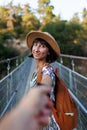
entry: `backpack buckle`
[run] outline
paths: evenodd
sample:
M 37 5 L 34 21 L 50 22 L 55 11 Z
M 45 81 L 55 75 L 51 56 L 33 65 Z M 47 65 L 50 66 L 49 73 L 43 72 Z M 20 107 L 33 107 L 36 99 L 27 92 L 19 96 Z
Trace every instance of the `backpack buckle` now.
M 67 113 L 66 111 L 65 115 L 70 116 L 74 116 L 74 113 Z

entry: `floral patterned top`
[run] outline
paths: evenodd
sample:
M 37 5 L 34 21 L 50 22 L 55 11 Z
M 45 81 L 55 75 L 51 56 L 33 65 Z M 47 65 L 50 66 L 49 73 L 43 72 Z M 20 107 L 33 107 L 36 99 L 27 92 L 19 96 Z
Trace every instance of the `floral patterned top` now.
M 42 76 L 47 75 L 47 74 L 51 77 L 52 81 L 52 87 L 50 95 L 50 99 L 53 101 L 55 101 L 54 91 L 55 87 L 55 76 L 53 68 L 50 66 L 46 66 L 42 68 Z M 51 117 L 49 117 L 49 125 L 46 127 L 40 130 L 60 130 L 60 129 L 57 123 L 56 122 L 54 117 L 52 113 Z M 37 84 L 36 80 L 37 78 L 38 70 L 37 70 L 33 73 L 30 83 L 30 88 L 35 87 Z

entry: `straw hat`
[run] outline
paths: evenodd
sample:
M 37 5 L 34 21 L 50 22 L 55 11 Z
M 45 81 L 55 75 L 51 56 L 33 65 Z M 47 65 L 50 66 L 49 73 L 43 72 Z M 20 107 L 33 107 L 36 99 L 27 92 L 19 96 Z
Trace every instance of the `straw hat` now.
M 27 46 L 31 49 L 33 42 L 36 38 L 41 38 L 47 42 L 51 47 L 56 54 L 57 57 L 61 56 L 60 55 L 60 49 L 56 41 L 55 40 L 49 33 L 45 32 L 35 31 L 31 31 L 33 32 L 28 33 L 26 38 L 27 44 Z

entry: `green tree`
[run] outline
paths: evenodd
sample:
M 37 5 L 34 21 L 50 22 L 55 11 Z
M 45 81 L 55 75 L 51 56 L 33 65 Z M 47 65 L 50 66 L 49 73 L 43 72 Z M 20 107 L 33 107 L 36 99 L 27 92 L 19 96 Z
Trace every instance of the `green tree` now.
M 51 22 L 46 24 L 42 29 L 44 31 L 46 31 L 50 33 L 51 35 L 52 33 L 52 35 L 60 45 L 60 43 L 65 43 L 65 36 L 64 32 L 66 25 L 66 21 L 57 21 L 55 22 Z
M 5 47 L 4 45 L 0 44 L 0 60 L 14 57 L 19 55 L 20 54 L 18 50 L 11 47 Z
M 14 28 L 14 24 L 16 20 L 15 17 L 15 12 L 12 4 L 12 0 L 9 4 L 8 2 L 7 9 L 8 7 L 8 12 L 7 25 L 8 29 L 13 30 Z
M 25 4 L 23 10 L 23 14 L 26 15 L 30 13 L 31 13 L 31 8 L 29 4 Z
M 72 17 L 70 21 L 74 23 L 74 22 L 78 24 L 80 23 L 80 20 L 78 16 L 78 13 L 75 13 L 73 17 Z
M 61 49 L 61 53 L 68 54 L 84 56 L 87 54 L 85 52 L 84 54 L 84 49 L 86 42 L 86 41 L 83 36 L 84 32 L 84 29 L 82 25 L 81 24 L 81 23 L 73 21 L 54 21 L 56 22 L 47 23 L 42 29 L 43 31 L 48 32 L 53 35 L 56 40 L 58 43 Z M 87 36 L 86 37 L 87 39 Z
M 30 14 L 23 15 L 22 18 L 22 26 L 24 30 L 24 34 L 26 35 L 29 31 L 34 30 L 38 30 L 40 26 L 40 23 L 36 16 L 32 13 L 28 13 Z
M 15 16 L 21 16 L 23 12 L 23 9 L 19 3 L 16 7 L 14 4 L 13 8 L 15 11 Z
M 82 13 L 83 19 L 82 23 L 85 29 L 86 28 L 87 30 L 87 12 L 86 8 L 84 8 Z
M 7 27 L 7 23 L 8 13 L 8 9 L 2 6 L 0 6 L 0 29 L 8 28 Z
M 55 16 L 53 13 L 54 6 L 50 5 L 50 0 L 38 0 L 38 10 L 37 10 L 40 16 L 40 20 L 44 26 L 47 22 L 50 22 Z

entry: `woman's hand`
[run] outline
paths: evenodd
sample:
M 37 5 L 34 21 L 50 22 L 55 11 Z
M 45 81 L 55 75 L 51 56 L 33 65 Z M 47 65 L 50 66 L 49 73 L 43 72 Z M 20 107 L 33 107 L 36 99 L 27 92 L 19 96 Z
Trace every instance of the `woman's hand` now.
M 39 87 L 33 88 L 32 88 L 22 101 L 20 105 L 19 104 L 19 108 L 21 106 L 22 109 L 25 110 L 26 114 L 25 113 L 26 117 L 25 119 L 27 123 L 29 116 L 30 118 L 29 123 L 30 125 L 33 124 L 31 127 L 31 130 L 35 127 L 36 128 L 40 127 L 40 126 L 42 127 L 47 125 L 49 121 L 49 117 L 51 112 L 52 104 L 52 103 L 49 98 L 48 96 L 50 92 L 50 87 L 49 87 L 42 85 L 42 86 L 38 88 Z M 32 118 L 32 122 L 31 120 Z
M 10 112 L 6 114 L 3 118 L 3 119 L 0 120 L 0 129 L 3 130 L 36 130 L 40 127 L 46 126 L 47 125 L 49 121 L 49 117 L 51 112 L 52 104 L 48 96 L 47 96 L 50 92 L 50 87 L 45 86 L 43 85 L 44 86 L 33 88 L 31 89 L 26 96 L 23 97 L 23 98 L 17 106 Z

